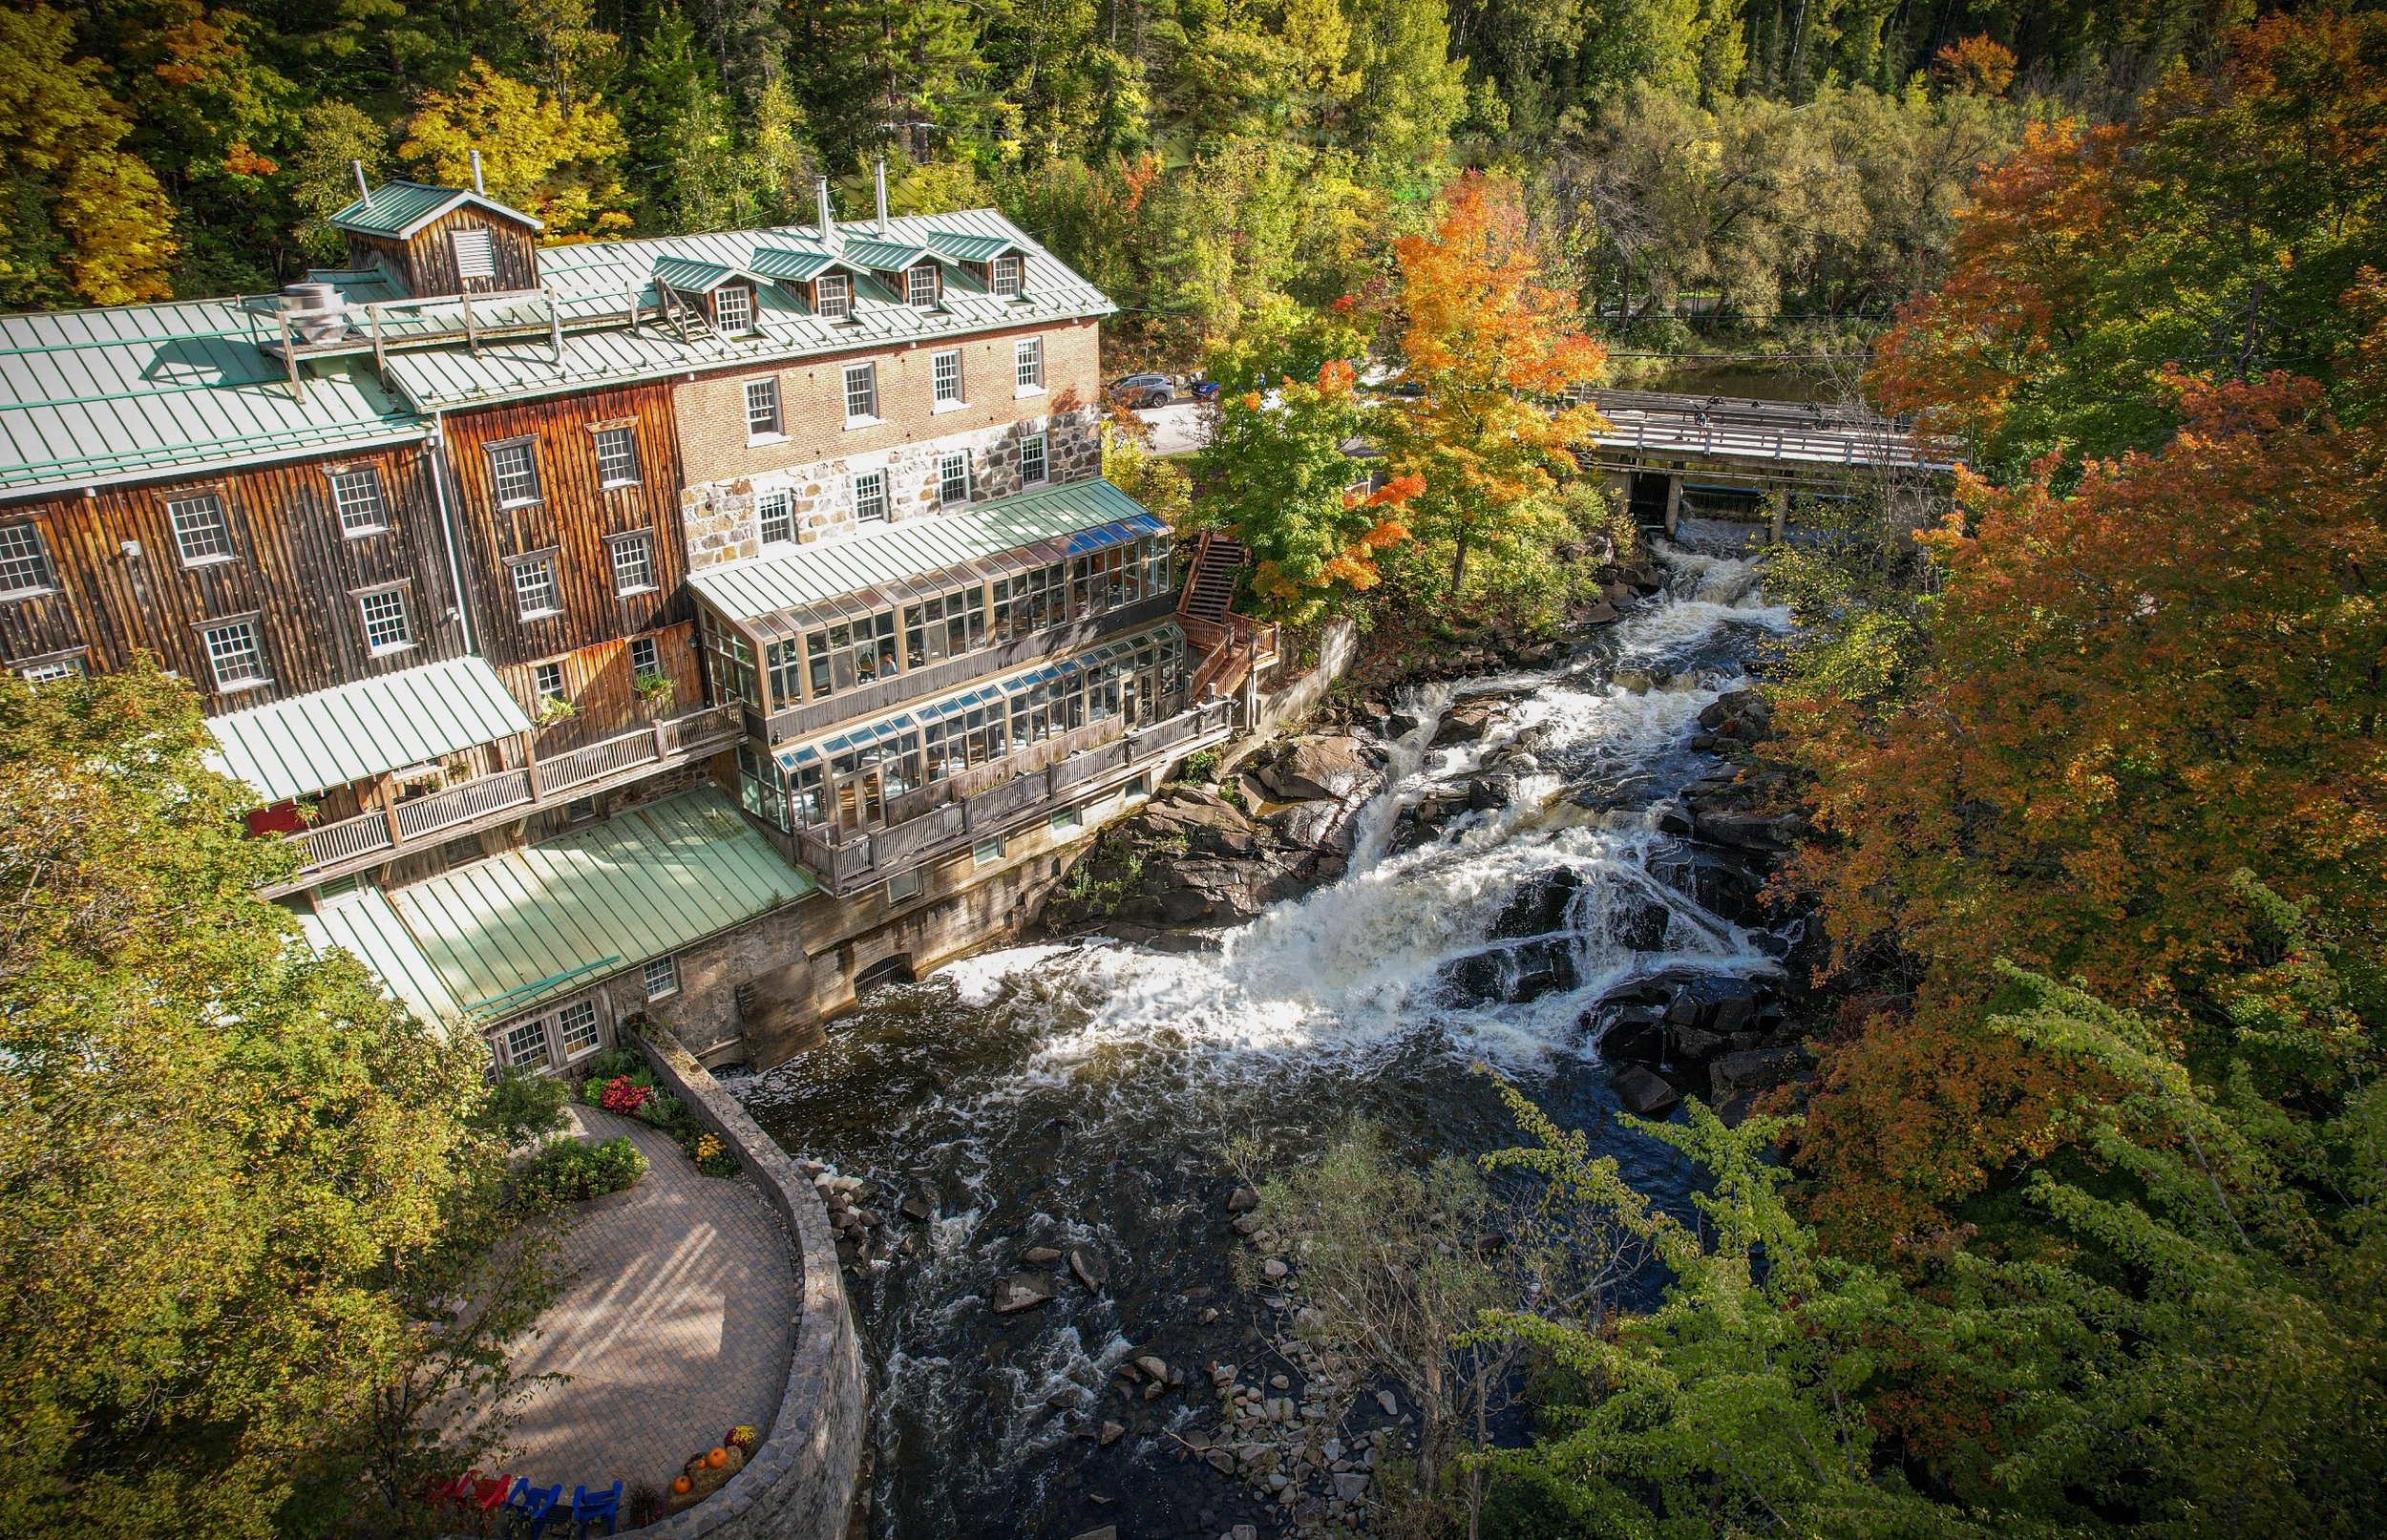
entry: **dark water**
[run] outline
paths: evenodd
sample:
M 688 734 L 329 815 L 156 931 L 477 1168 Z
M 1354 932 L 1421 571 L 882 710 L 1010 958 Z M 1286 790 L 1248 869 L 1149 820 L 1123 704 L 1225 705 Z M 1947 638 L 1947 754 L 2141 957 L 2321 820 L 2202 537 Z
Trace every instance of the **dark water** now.
M 1665 1148 L 1613 1129 L 1610 1075 L 1576 1024 L 1588 1005 L 1627 978 L 1671 965 L 1762 973 L 1771 966 L 1747 937 L 1664 886 L 1646 868 L 1676 843 L 1652 830 L 1648 808 L 1714 765 L 1685 746 L 1700 708 L 1740 681 L 1743 659 L 1785 617 L 1760 607 L 1744 562 L 1677 553 L 1674 596 L 1616 626 L 1565 670 L 1456 687 L 1531 686 L 1487 743 L 1450 751 L 1397 745 L 1390 788 L 1370 809 L 1352 875 L 1228 934 L 1216 953 L 1176 957 L 1116 944 L 1019 949 L 974 959 L 918 984 L 885 988 L 834 1028 L 827 1045 L 742 1087 L 757 1117 L 786 1148 L 877 1184 L 882 1213 L 916 1192 L 937 1208 L 927 1225 L 888 1220 L 895 1255 L 849 1277 L 875 1381 L 874 1533 L 885 1537 L 1068 1535 L 1114 1522 L 1125 1535 L 1218 1535 L 1236 1521 L 1268 1523 L 1241 1486 L 1188 1460 L 1167 1432 L 1206 1413 L 1201 1364 L 1215 1358 L 1254 1364 L 1282 1318 L 1232 1286 L 1228 1145 L 1257 1138 L 1278 1165 L 1313 1153 L 1349 1115 L 1372 1115 L 1417 1154 L 1498 1148 L 1519 1137 L 1477 1062 L 1496 1065 L 1566 1126 L 1589 1128 L 1643 1190 L 1679 1198 L 1687 1174 Z M 1586 879 L 1566 919 L 1582 984 L 1521 1005 L 1451 1000 L 1438 970 L 1473 951 L 1520 884 L 1564 865 Z M 1383 855 L 1401 801 L 1522 741 L 1540 762 L 1508 811 L 1471 815 L 1432 846 Z M 1001 1318 L 988 1309 L 988 1288 L 1035 1245 L 1092 1247 L 1109 1270 L 1101 1295 L 1072 1284 L 1046 1307 Z M 1109 1370 L 1132 1352 L 1154 1352 L 1187 1371 L 1189 1392 L 1130 1402 L 1109 1387 Z M 1656 898 L 1670 911 L 1662 951 L 1636 952 L 1607 935 L 1609 920 Z M 1053 1401 L 1079 1403 L 1130 1430 L 1107 1448 L 1073 1434 Z M 1612 683 L 1618 668 L 1659 676 L 1645 691 Z

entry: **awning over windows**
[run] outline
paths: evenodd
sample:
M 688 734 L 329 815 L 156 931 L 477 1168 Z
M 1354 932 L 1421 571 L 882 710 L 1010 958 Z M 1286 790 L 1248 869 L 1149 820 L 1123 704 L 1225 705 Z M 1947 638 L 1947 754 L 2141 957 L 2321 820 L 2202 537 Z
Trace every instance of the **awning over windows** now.
M 207 720 L 219 747 L 218 768 L 254 787 L 267 802 L 279 802 L 437 760 L 458 750 L 530 731 L 533 725 L 485 660 L 475 656 L 423 665 Z

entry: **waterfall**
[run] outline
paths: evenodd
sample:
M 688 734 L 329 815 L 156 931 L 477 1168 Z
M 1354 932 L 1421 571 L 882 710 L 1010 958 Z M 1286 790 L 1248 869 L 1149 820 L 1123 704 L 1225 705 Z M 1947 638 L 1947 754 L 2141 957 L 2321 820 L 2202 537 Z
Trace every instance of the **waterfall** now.
M 1667 549 L 1670 588 L 1550 670 L 1416 687 L 1395 705 L 1424 724 L 1391 748 L 1384 786 L 1364 812 L 1348 875 L 1223 934 L 1214 951 L 1171 954 L 1105 939 L 988 953 L 876 995 L 818 1050 L 746 1084 L 750 1107 L 783 1145 L 898 1192 L 928 1194 L 939 1214 L 850 1280 L 874 1361 L 878 1535 L 1072 1533 L 1087 1526 L 1056 1517 L 1084 1482 L 1199 1504 L 1208 1473 L 1166 1458 L 1165 1439 L 1138 1436 L 1108 1449 L 1074 1435 L 1056 1403 L 1092 1403 L 1130 1347 L 1188 1363 L 1235 1355 L 1258 1308 L 1230 1290 L 1220 1153 L 1248 1134 L 1297 1159 L 1351 1112 L 1368 1112 L 1419 1148 L 1486 1148 L 1514 1137 L 1473 1063 L 1486 1060 L 1592 1127 L 1616 1104 L 1584 1022 L 1599 999 L 1635 978 L 1666 970 L 1766 975 L 1779 966 L 1761 942 L 1671 880 L 1682 845 L 1658 828 L 1658 811 L 1715 761 L 1688 748 L 1701 709 L 1736 686 L 1754 644 L 1789 627 L 1787 612 L 1764 605 L 1751 559 Z M 1107 1293 L 1074 1289 L 1028 1317 L 992 1318 L 985 1291 L 1031 1245 L 1091 1245 L 1112 1262 Z M 1465 814 L 1411 849 L 1395 838 L 1405 810 L 1506 756 L 1516 772 L 1508 805 Z M 1429 742 L 1445 707 L 1489 693 L 1510 701 L 1480 741 L 1436 749 Z M 1685 1178 L 1668 1152 L 1619 1148 L 1630 1178 L 1679 1193 Z M 1526 895 L 1533 930 L 1491 932 Z M 1220 1324 L 1200 1324 L 1201 1300 L 1226 1312 Z

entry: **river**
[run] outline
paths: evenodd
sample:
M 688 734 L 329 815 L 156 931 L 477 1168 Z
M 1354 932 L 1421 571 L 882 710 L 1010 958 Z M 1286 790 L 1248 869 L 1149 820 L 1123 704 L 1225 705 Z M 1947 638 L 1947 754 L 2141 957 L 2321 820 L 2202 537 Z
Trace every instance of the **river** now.
M 1181 956 L 1109 942 L 996 951 L 874 994 L 813 1052 L 738 1086 L 758 1119 L 788 1150 L 876 1183 L 881 1211 L 917 1192 L 937 1210 L 927 1224 L 887 1223 L 902 1249 L 849 1279 L 873 1379 L 873 1534 L 885 1538 L 1067 1536 L 1111 1523 L 1125 1535 L 1215 1536 L 1261 1513 L 1243 1487 L 1185 1458 L 1166 1432 L 1202 1412 L 1203 1362 L 1257 1356 L 1272 1312 L 1233 1287 L 1224 1149 L 1240 1136 L 1259 1139 L 1278 1164 L 1314 1152 L 1350 1114 L 1369 1114 L 1414 1153 L 1495 1149 L 1518 1138 L 1477 1062 L 1496 1065 L 1566 1126 L 1593 1128 L 1638 1186 L 1679 1202 L 1687 1175 L 1669 1150 L 1614 1129 L 1612 1078 L 1577 1021 L 1621 981 L 1666 967 L 1762 974 L 1775 967 L 1756 938 L 1700 908 L 1653 872 L 1680 842 L 1657 832 L 1652 809 L 1716 764 L 1688 746 L 1700 709 L 1738 684 L 1756 646 L 1787 628 L 1787 613 L 1763 605 L 1750 560 L 1673 548 L 1671 587 L 1549 672 L 1436 686 L 1403 703 L 1428 722 L 1393 749 L 1384 790 L 1367 809 L 1349 875 L 1224 935 L 1215 950 Z M 1451 998 L 1443 966 L 1483 949 L 1488 927 L 1522 883 L 1561 866 L 1586 879 L 1566 916 L 1580 983 L 1517 1005 Z M 1523 734 L 1539 763 L 1507 809 L 1469 816 L 1423 848 L 1386 854 L 1402 804 L 1471 770 Z M 1093 1247 L 1109 1269 L 1103 1294 L 1069 1284 L 1050 1305 L 1005 1317 L 989 1310 L 988 1290 L 1033 1245 Z M 1483 743 L 1429 749 L 1433 716 L 1454 697 L 1530 688 Z M 1105 1384 L 1132 1348 L 1184 1366 L 1192 1393 L 1126 1403 Z M 1074 1434 L 1055 1403 L 1100 1397 L 1130 1431 L 1107 1446 Z M 1610 934 L 1614 918 L 1656 899 L 1669 915 L 1660 947 L 1637 952 Z M 1645 691 L 1614 683 L 1619 667 L 1658 676 Z

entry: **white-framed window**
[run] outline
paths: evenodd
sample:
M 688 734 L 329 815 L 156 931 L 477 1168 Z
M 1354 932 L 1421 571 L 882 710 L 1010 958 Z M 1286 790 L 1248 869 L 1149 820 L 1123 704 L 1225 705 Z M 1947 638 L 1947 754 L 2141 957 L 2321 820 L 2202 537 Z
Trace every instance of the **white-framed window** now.
M 243 620 L 223 622 L 203 629 L 202 639 L 219 690 L 234 690 L 270 683 L 256 622 Z
M 792 493 L 784 489 L 761 494 L 756 501 L 760 539 L 764 544 L 793 543 L 796 538 Z
M 1005 846 L 1003 838 L 997 837 L 979 841 L 973 848 L 973 861 L 975 867 L 982 867 L 999 861 L 1003 857 Z
M 612 538 L 609 543 L 615 586 L 618 598 L 655 590 L 657 586 L 652 557 L 651 536 L 645 532 L 635 532 Z
M 564 1058 L 568 1062 L 595 1049 L 601 1041 L 595 1002 L 583 999 L 564 1006 L 556 1016 L 557 1038 Z
M 971 496 L 970 455 L 965 452 L 954 452 L 940 454 L 938 462 L 940 501 L 948 506 L 966 504 Z
M 1038 337 L 1019 338 L 1015 342 L 1015 376 L 1017 389 L 1021 390 L 1034 390 L 1043 389 L 1044 379 L 1042 339 Z
M 877 418 L 877 398 L 875 364 L 861 363 L 846 365 L 842 372 L 844 402 L 849 426 L 859 422 L 874 421 Z
M 598 429 L 594 435 L 601 488 L 607 489 L 637 484 L 640 480 L 640 468 L 634 429 L 626 426 Z
M 534 692 L 540 703 L 567 700 L 562 668 L 560 663 L 541 663 L 534 665 Z
M 815 309 L 821 318 L 841 320 L 851 316 L 853 292 L 851 277 L 841 273 L 828 273 L 820 276 L 814 283 Z
M 28 683 L 35 685 L 84 677 L 87 671 L 84 659 L 77 655 L 46 659 L 18 665 L 16 672 Z
M 369 652 L 375 657 L 409 649 L 414 644 L 402 587 L 392 586 L 361 592 L 357 597 Z
M 637 636 L 629 639 L 628 651 L 634 677 L 660 676 L 662 672 L 657 640 L 651 636 Z
M 782 431 L 778 384 L 775 379 L 747 381 L 744 390 L 746 419 L 750 440 L 779 435 Z
M 211 493 L 168 501 L 166 505 L 181 559 L 187 566 L 233 559 L 235 552 L 222 499 Z
M 887 897 L 890 903 L 898 903 L 908 901 L 919 897 L 924 889 L 924 874 L 919 868 L 892 876 L 887 883 Z
M 855 516 L 857 522 L 884 522 L 889 515 L 887 472 L 880 470 L 856 474 L 853 480 Z
M 328 475 L 336 513 L 344 537 L 356 537 L 384 532 L 388 527 L 388 515 L 378 470 L 369 466 L 332 471 Z
M 1080 811 L 1074 807 L 1058 810 L 1050 816 L 1049 827 L 1054 834 L 1068 834 L 1077 831 L 1081 823 Z
M 464 280 L 495 278 L 494 240 L 491 230 L 481 226 L 471 226 L 449 231 L 449 238 L 458 278 Z
M 0 527 L 0 597 L 11 598 L 48 592 L 53 586 L 52 572 L 43 542 L 37 527 L 31 522 Z
M 911 267 L 906 274 L 906 300 L 911 306 L 921 309 L 932 308 L 939 303 L 940 292 L 940 270 L 932 261 Z
M 552 557 L 540 556 L 519 559 L 512 563 L 511 572 L 513 587 L 517 597 L 518 618 L 525 620 L 538 619 L 560 613 L 560 604 Z
M 649 960 L 642 966 L 642 978 L 645 998 L 650 1001 L 660 1000 L 677 994 L 680 987 L 674 958 L 665 956 Z
M 716 290 L 713 297 L 714 323 L 717 329 L 726 333 L 744 333 L 751 330 L 753 323 L 753 295 L 745 285 L 732 284 Z
M 1046 434 L 1040 432 L 1025 435 L 1020 442 L 1020 465 L 1023 483 L 1036 483 L 1047 480 L 1048 471 Z
M 492 472 L 494 488 L 500 507 L 509 508 L 539 502 L 542 498 L 534 438 L 489 446 L 487 453 Z
M 549 1055 L 545 1018 L 535 1018 L 513 1024 L 504 1031 L 498 1043 L 504 1065 L 508 1067 L 548 1063 Z
M 957 406 L 962 404 L 961 354 L 959 348 L 935 352 L 931 357 L 933 404 L 940 406 Z
M 990 269 L 990 289 L 996 296 L 1005 298 L 1019 298 L 1024 289 L 1024 260 L 1019 254 L 1005 254 L 995 257 Z

